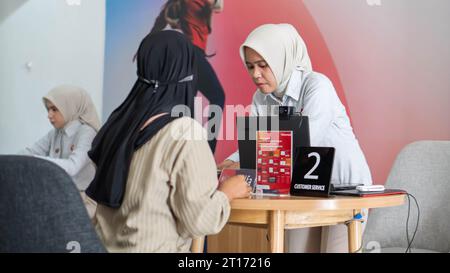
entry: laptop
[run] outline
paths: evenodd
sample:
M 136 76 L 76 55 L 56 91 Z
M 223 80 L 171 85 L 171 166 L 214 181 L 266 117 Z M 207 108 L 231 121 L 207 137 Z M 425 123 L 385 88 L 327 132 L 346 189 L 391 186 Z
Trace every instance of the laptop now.
M 293 131 L 293 140 L 294 158 L 295 156 L 295 147 L 310 147 L 310 140 L 309 121 L 308 116 L 298 116 L 294 115 L 285 118 L 281 118 L 278 116 L 253 116 L 237 117 L 238 143 L 240 162 L 240 167 L 244 169 L 256 169 L 256 131 L 269 131 L 273 130 L 280 131 Z

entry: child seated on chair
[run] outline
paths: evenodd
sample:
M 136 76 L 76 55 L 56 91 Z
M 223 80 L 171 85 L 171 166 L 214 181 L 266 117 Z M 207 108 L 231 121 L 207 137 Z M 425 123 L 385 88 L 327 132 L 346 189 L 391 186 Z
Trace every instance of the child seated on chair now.
M 87 154 L 91 147 L 92 142 L 100 126 L 100 122 L 95 108 L 90 97 L 86 91 L 76 86 L 62 85 L 51 90 L 47 95 L 43 97 L 43 101 L 48 113 L 48 119 L 54 128 L 50 131 L 33 145 L 22 150 L 20 154 L 39 157 L 55 163 L 67 172 L 71 177 L 77 187 L 80 191 L 90 217 L 93 218 L 96 207 L 96 203 L 85 195 L 84 191 L 93 179 L 95 174 L 95 168 Z

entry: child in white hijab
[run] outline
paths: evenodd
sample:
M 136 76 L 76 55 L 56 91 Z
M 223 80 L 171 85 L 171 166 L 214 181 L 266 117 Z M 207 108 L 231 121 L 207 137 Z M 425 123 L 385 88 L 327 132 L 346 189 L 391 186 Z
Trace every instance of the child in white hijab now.
M 364 155 L 354 134 L 345 108 L 341 102 L 331 81 L 324 75 L 313 71 L 305 43 L 295 28 L 288 24 L 267 24 L 256 28 L 248 37 L 240 49 L 240 55 L 253 81 L 258 88 L 254 95 L 252 105 L 252 116 L 264 116 L 277 114 L 275 106 L 291 106 L 295 108 L 295 112 L 300 112 L 304 115 L 309 117 L 311 146 L 320 147 L 335 147 L 336 151 L 331 181 L 334 184 L 372 184 L 371 174 Z M 346 227 L 342 225 L 322 229 L 322 240 L 326 245 L 321 251 L 342 252 L 347 251 L 347 234 Z M 239 155 L 237 151 L 217 167 L 221 168 L 238 167 Z M 289 249 L 293 251 L 301 251 L 294 246 L 300 245 L 298 238 L 299 231 L 291 231 L 287 236 L 292 239 Z
M 92 218 L 95 212 L 96 204 L 84 194 L 84 191 L 93 179 L 95 174 L 95 168 L 87 154 L 90 149 L 93 140 L 100 127 L 100 122 L 94 105 L 90 97 L 86 91 L 76 86 L 62 85 L 51 90 L 43 99 L 44 105 L 48 112 L 48 118 L 54 129 L 38 141 L 33 145 L 24 149 L 20 154 L 39 157 L 57 164 L 69 174 L 81 193 L 89 214 Z

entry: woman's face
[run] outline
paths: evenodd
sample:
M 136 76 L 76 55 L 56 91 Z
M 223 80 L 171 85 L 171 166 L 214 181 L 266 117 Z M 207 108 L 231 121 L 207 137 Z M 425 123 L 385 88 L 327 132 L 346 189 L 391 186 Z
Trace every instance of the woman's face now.
M 248 71 L 254 82 L 261 92 L 265 94 L 269 94 L 273 92 L 277 89 L 278 85 L 275 77 L 271 69 L 263 57 L 254 50 L 252 48 L 246 47 L 244 51 L 245 55 L 245 60 Z
M 65 121 L 63 116 L 56 106 L 51 102 L 47 100 L 45 100 L 45 104 L 48 112 L 48 118 L 50 122 L 54 127 L 54 128 L 59 129 L 63 128 L 65 124 Z

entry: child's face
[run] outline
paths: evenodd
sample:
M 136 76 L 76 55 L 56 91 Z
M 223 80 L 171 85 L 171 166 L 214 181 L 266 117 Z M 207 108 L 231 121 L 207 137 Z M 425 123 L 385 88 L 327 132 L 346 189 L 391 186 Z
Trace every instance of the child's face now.
M 46 99 L 45 103 L 48 113 L 48 118 L 50 122 L 56 129 L 60 129 L 64 127 L 65 123 L 64 117 L 63 116 L 56 106 L 51 102 L 47 100 Z

